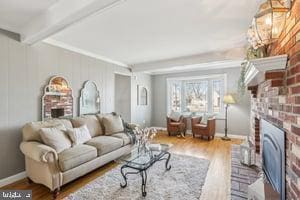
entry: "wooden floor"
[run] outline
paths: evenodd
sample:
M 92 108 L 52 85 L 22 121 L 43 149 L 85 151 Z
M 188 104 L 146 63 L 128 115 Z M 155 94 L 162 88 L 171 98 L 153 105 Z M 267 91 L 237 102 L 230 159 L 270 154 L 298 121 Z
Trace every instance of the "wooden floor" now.
M 224 141 L 217 137 L 211 141 L 202 140 L 198 138 L 193 138 L 187 135 L 186 139 L 178 138 L 175 136 L 170 137 L 163 133 L 159 133 L 156 140 L 162 143 L 172 143 L 173 145 L 171 152 L 181 154 L 193 156 L 210 160 L 210 164 L 205 183 L 202 189 L 201 200 L 209 200 L 213 199 L 216 200 L 229 199 L 230 191 L 230 154 L 231 144 L 240 144 L 242 140 L 235 139 L 228 141 Z M 58 198 L 59 199 L 66 197 L 70 193 L 74 192 L 93 180 L 107 172 L 116 166 L 118 164 L 112 162 L 62 187 L 60 194 Z M 52 199 L 49 190 L 45 187 L 34 183 L 30 184 L 24 179 L 0 189 L 15 189 L 32 190 L 33 195 L 33 199 L 42 200 Z

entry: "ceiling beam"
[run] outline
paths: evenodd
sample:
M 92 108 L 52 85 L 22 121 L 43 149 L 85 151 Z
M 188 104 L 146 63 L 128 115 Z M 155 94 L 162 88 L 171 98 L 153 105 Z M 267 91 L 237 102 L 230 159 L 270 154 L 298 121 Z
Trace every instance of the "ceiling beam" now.
M 45 39 L 50 36 L 67 27 L 89 16 L 106 10 L 126 0 L 60 0 L 55 4 L 33 20 L 28 24 L 20 31 L 21 35 L 21 41 L 28 44 L 32 44 Z
M 205 63 L 217 62 L 222 61 L 239 61 L 244 60 L 245 56 L 245 49 L 246 48 L 243 47 L 239 48 L 234 48 L 229 50 L 212 52 L 208 53 L 205 53 L 197 55 L 170 59 L 151 62 L 149 62 L 137 64 L 132 65 L 132 71 L 135 72 L 154 72 L 165 71 L 169 69 L 179 68 L 183 68 L 186 66 L 192 66 L 199 65 Z

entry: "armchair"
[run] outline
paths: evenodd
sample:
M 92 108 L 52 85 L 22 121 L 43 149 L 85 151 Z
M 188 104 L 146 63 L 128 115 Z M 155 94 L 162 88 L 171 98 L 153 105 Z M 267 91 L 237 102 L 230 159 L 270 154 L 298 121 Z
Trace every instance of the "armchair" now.
M 179 134 L 183 133 L 184 137 L 186 135 L 187 123 L 187 119 L 182 116 L 181 116 L 179 120 L 180 121 L 175 121 L 168 117 L 167 118 L 167 129 L 169 136 L 173 133 Z
M 198 135 L 202 138 L 204 136 L 205 136 L 210 140 L 211 138 L 214 139 L 215 131 L 215 118 L 208 119 L 207 124 L 202 124 L 201 121 L 202 117 L 195 117 L 191 119 L 192 125 L 192 131 L 193 137 L 198 136 Z

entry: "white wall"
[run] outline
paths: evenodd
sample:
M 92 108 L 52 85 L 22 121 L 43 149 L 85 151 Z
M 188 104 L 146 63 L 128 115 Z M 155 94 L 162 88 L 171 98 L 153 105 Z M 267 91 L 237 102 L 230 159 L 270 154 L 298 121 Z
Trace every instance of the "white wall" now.
M 0 130 L 0 179 L 16 174 L 20 172 L 24 171 L 24 158 L 19 149 L 19 145 L 22 139 L 21 130 L 22 126 L 28 122 L 41 120 L 41 98 L 44 87 L 52 76 L 57 75 L 65 76 L 73 90 L 74 100 L 74 115 L 78 115 L 78 101 L 80 89 L 86 80 L 92 80 L 98 85 L 101 97 L 101 112 L 110 112 L 114 111 L 114 96 L 115 72 L 125 73 L 131 75 L 131 73 L 128 69 L 85 56 L 66 50 L 43 43 L 39 43 L 33 46 L 29 46 L 16 41 L 5 35 L 0 31 Z M 132 122 L 138 122 L 142 119 L 146 119 L 147 123 L 150 124 L 151 112 L 150 113 L 151 106 L 139 108 L 133 100 L 132 105 Z M 136 74 L 138 80 L 151 89 L 151 80 L 150 75 Z M 132 81 L 132 93 L 136 94 L 136 81 Z
M 227 74 L 227 92 L 232 93 L 237 93 L 237 83 L 239 78 L 240 72 L 240 68 L 228 68 L 226 69 L 222 69 L 199 71 L 190 72 L 182 73 L 176 73 L 152 76 L 152 89 L 153 87 L 152 96 L 153 100 L 152 121 L 152 126 L 162 127 L 166 127 L 167 105 L 167 78 L 174 77 L 178 77 L 199 76 L 217 74 Z M 247 135 L 250 129 L 249 125 L 250 109 L 250 98 L 247 93 L 238 103 L 229 107 L 228 114 L 228 134 L 241 135 Z M 219 133 L 224 133 L 224 121 L 217 121 L 216 130 Z
M 127 122 L 131 122 L 131 77 L 129 76 L 117 74 L 115 74 L 115 112 L 118 112 L 116 113 L 121 114 L 122 118 Z
M 131 90 L 133 91 L 131 100 L 132 102 L 132 112 L 131 110 L 132 116 L 132 122 L 140 124 L 142 127 L 149 126 L 153 123 L 151 119 L 152 115 L 152 89 L 151 76 L 141 73 L 134 73 L 132 77 L 132 82 L 131 86 L 132 86 Z M 137 85 L 144 86 L 148 91 L 148 105 L 137 105 Z M 142 113 L 147 113 L 147 115 L 146 115 Z

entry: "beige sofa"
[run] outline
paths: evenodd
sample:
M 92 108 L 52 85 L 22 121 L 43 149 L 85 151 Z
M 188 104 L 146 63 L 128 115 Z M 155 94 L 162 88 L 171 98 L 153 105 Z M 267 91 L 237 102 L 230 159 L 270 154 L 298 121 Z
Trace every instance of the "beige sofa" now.
M 101 120 L 102 115 L 89 115 L 87 116 L 79 117 L 68 120 L 66 119 L 56 119 L 40 122 L 31 122 L 25 125 L 23 129 L 23 140 L 20 146 L 21 150 L 25 156 L 26 173 L 29 179 L 36 183 L 42 184 L 48 187 L 53 193 L 55 197 L 61 186 L 77 178 L 82 176 L 91 171 L 107 163 L 116 159 L 121 156 L 130 152 L 132 146 L 129 136 L 125 133 L 117 133 L 107 136 L 103 128 Z M 62 125 L 66 128 L 75 128 L 84 124 L 87 125 L 92 138 L 84 144 L 74 146 L 59 153 L 49 146 L 43 144 L 39 132 L 41 128 Z

